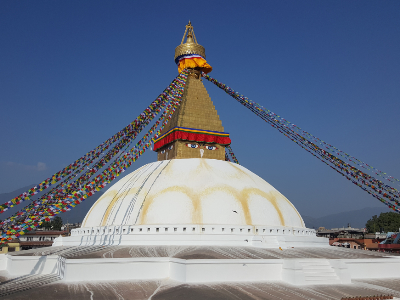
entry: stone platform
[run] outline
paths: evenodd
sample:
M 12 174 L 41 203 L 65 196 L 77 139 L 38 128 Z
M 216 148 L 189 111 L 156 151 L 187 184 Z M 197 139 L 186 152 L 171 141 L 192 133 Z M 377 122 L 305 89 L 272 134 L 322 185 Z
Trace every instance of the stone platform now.
M 400 256 L 368 251 L 333 247 L 273 249 L 265 249 L 256 247 L 194 246 L 90 246 L 70 247 L 60 246 L 16 252 L 0 256 L 0 269 L 3 282 L 0 286 L 0 296 L 17 296 L 30 295 L 60 292 L 70 294 L 64 299 L 90 299 L 91 295 L 96 295 L 96 299 L 181 299 L 179 295 L 196 299 L 243 299 L 254 297 L 261 299 L 289 299 L 282 296 L 286 295 L 292 299 L 336 299 L 336 294 L 344 297 L 360 295 L 391 294 L 400 296 Z M 387 282 L 391 282 L 398 287 L 383 286 Z M 327 297 L 331 293 L 335 295 Z
M 35 278 L 27 278 L 25 282 L 29 289 L 22 290 L 26 287 L 15 279 L 0 284 L 0 298 L 6 300 L 37 300 L 51 300 L 56 299 L 60 300 L 85 299 L 108 300 L 112 299 L 127 300 L 143 300 L 147 299 L 156 300 L 223 300 L 285 299 L 298 300 L 310 299 L 318 300 L 334 299 L 338 300 L 346 297 L 383 295 L 393 295 L 395 299 L 400 299 L 400 279 L 386 279 L 356 280 L 352 284 L 340 285 L 319 285 L 297 286 L 281 282 L 248 282 L 226 283 L 212 283 L 190 284 L 167 280 L 139 281 L 112 281 L 90 282 L 74 282 L 66 283 L 61 281 L 38 285 L 32 288 L 28 283 L 35 284 Z M 16 282 L 19 286 L 8 290 L 8 296 L 3 290 Z

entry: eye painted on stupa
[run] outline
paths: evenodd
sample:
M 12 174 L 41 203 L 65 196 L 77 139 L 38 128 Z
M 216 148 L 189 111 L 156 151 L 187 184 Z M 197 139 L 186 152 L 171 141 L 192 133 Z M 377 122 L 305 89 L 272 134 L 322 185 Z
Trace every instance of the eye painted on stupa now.
M 200 146 L 197 144 L 187 143 L 186 146 L 190 148 L 197 148 Z
M 215 146 L 206 146 L 204 147 L 208 150 L 215 150 L 218 148 Z
M 169 145 L 171 146 L 168 146 L 168 150 L 172 150 L 173 149 L 173 145 Z
M 165 149 L 161 151 L 161 154 L 164 154 L 165 153 Z

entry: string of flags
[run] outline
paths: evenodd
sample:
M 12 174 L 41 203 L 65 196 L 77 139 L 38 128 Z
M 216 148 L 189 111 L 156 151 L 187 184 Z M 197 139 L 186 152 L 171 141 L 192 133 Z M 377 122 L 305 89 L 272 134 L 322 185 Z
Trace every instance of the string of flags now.
M 304 130 L 272 112 L 257 103 L 238 93 L 226 85 L 204 73 L 203 72 L 202 76 L 223 90 L 239 102 L 280 132 L 304 149 L 342 175 L 352 182 L 395 211 L 400 212 L 400 194 L 398 190 L 386 184 L 369 174 L 360 170 L 359 166 L 391 182 L 397 182 L 399 180 L 361 161 L 312 135 Z
M 0 244 L 4 244 L 36 228 L 44 222 L 49 221 L 58 214 L 72 209 L 103 188 L 114 180 L 137 160 L 149 148 L 153 149 L 155 142 L 159 141 L 161 132 L 181 103 L 183 92 L 187 78 L 188 72 L 185 68 L 171 83 L 134 121 L 98 146 L 66 167 L 27 191 L 0 206 L 0 213 L 31 199 L 35 195 L 51 187 L 49 191 L 36 200 L 32 201 L 25 207 L 0 223 Z M 400 213 L 400 194 L 398 190 L 359 169 L 362 168 L 391 182 L 398 182 L 399 180 L 367 164 L 323 141 L 297 126 L 236 92 L 226 85 L 203 73 L 203 77 L 218 86 L 247 108 L 298 145 L 343 176 L 394 210 Z M 239 163 L 231 147 L 226 145 L 225 160 Z M 137 136 L 156 118 L 156 121 L 137 143 L 133 145 Z
M 225 155 L 225 159 L 228 161 L 232 161 L 229 159 L 229 155 L 234 163 L 239 164 L 239 163 L 230 145 L 226 145 L 225 148 L 226 152 Z
M 28 205 L 10 217 L 0 223 L 1 230 L 0 243 L 4 244 L 37 227 L 45 221 L 49 221 L 59 213 L 68 211 L 81 203 L 86 199 L 102 189 L 115 179 L 135 162 L 147 149 L 151 148 L 161 131 L 171 118 L 173 113 L 180 104 L 188 73 L 185 69 L 136 119 L 127 126 L 100 145 L 54 175 L 20 195 L 0 206 L 0 214 L 12 207 L 30 199 L 35 195 L 53 185 L 57 185 L 37 200 L 33 201 Z M 141 131 L 160 114 L 160 116 L 147 133 L 132 147 L 132 143 Z

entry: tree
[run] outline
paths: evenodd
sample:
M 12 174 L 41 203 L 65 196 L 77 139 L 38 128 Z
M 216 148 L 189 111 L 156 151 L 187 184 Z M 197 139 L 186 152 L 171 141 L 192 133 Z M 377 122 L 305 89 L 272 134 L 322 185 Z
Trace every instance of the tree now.
M 61 230 L 61 228 L 63 224 L 61 217 L 57 216 L 52 220 L 50 221 L 44 221 L 41 225 L 41 226 L 39 227 L 44 228 L 47 230 Z
M 63 224 L 62 218 L 58 216 L 56 216 L 51 222 L 52 226 L 52 230 L 61 230 L 61 228 Z
M 47 230 L 51 230 L 51 221 L 44 221 L 41 225 L 40 227 L 45 229 Z
M 383 230 L 385 232 L 398 232 L 400 227 L 400 214 L 398 213 L 393 212 L 390 212 L 386 213 L 381 213 L 378 218 L 377 215 L 373 215 L 371 219 L 367 221 L 366 226 L 368 232 L 372 233 L 379 232 Z

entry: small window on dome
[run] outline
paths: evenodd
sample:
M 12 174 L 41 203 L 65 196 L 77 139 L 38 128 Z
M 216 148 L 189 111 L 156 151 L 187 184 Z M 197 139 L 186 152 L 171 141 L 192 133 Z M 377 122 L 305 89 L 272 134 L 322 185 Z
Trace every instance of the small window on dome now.
M 231 228 L 231 232 L 234 232 L 234 228 Z
M 265 232 L 265 229 L 263 229 L 263 232 Z
M 159 232 L 159 228 L 156 228 L 156 232 Z
M 225 231 L 225 228 L 222 228 L 222 231 Z
M 256 229 L 256 232 L 258 232 L 258 229 Z
M 168 228 L 165 228 L 165 232 L 168 232 Z
M 202 228 L 203 233 L 205 230 L 205 228 Z
M 133 232 L 134 230 L 132 227 L 130 231 Z
M 147 228 L 147 232 L 150 232 L 150 228 Z
M 240 231 L 241 232 L 244 230 L 241 228 Z
M 248 233 L 250 233 L 250 229 L 248 229 Z
M 142 232 L 142 228 L 140 228 L 139 231 Z
M 174 228 L 174 231 L 177 231 L 177 228 Z
M 192 229 L 193 233 L 195 230 L 194 226 Z
M 186 231 L 186 227 L 184 227 L 183 229 L 184 233 Z

